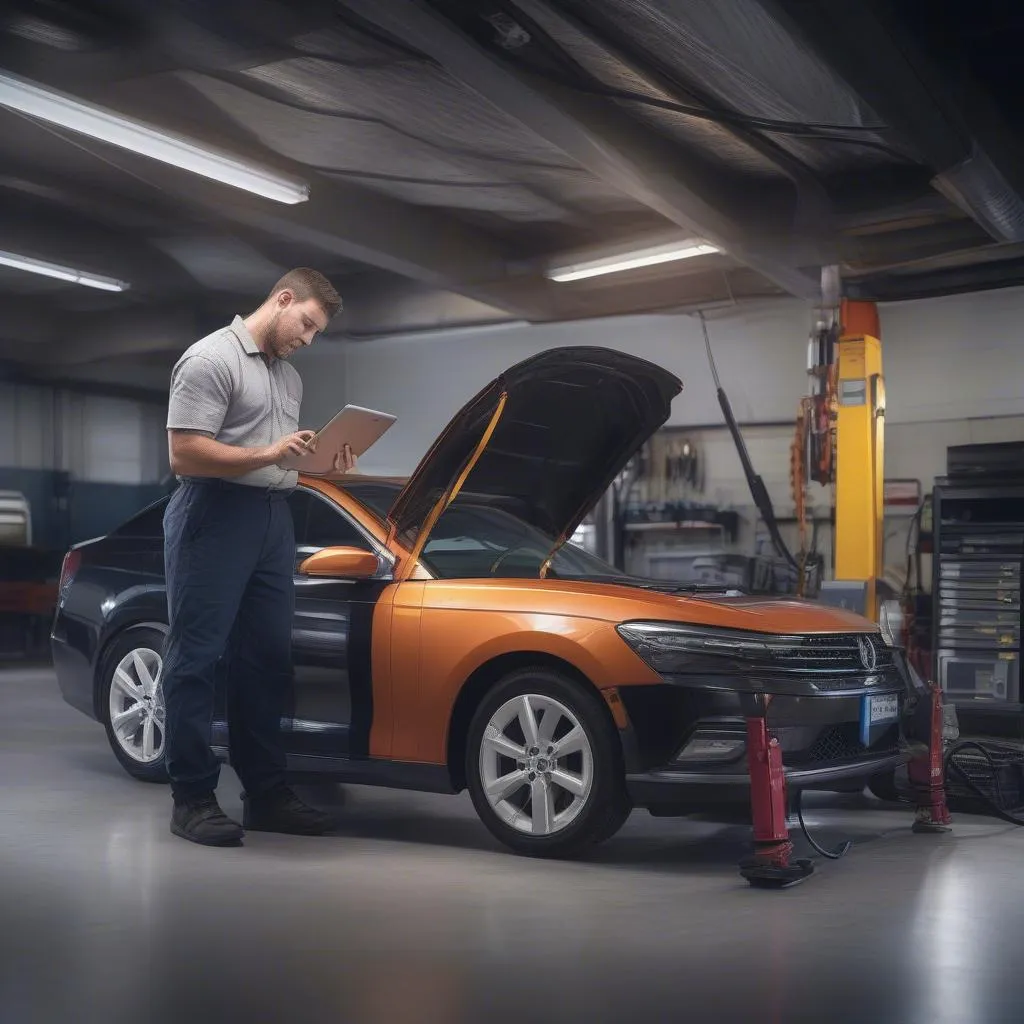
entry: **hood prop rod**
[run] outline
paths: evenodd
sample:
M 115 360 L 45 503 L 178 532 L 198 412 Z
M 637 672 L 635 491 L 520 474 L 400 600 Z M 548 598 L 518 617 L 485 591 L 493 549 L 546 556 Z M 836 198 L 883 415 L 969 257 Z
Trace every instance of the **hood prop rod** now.
M 728 398 L 720 380 L 713 355 L 706 321 L 702 311 L 697 311 L 702 326 L 709 363 L 717 392 L 718 401 L 741 463 L 751 496 L 768 530 L 774 549 L 798 574 L 802 574 L 801 567 L 786 545 L 781 535 L 771 500 L 762 478 L 755 472 L 744 440 L 735 419 Z

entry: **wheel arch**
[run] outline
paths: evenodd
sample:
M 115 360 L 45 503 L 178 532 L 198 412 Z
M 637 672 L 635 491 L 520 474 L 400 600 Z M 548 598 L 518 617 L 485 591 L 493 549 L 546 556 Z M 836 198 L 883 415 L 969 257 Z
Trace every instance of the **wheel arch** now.
M 477 708 L 492 686 L 514 671 L 536 668 L 559 672 L 575 680 L 599 697 L 602 692 L 591 678 L 576 665 L 561 656 L 541 651 L 521 650 L 496 655 L 483 663 L 470 674 L 458 692 L 449 720 L 446 744 L 447 766 L 454 790 L 458 792 L 466 787 L 465 758 L 470 723 Z M 605 700 L 601 699 L 599 703 L 609 722 L 618 734 L 611 712 Z

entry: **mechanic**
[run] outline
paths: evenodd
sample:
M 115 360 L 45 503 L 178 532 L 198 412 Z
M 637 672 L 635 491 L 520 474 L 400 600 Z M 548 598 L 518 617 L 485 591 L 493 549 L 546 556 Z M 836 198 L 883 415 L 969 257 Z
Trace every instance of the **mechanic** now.
M 172 370 L 167 425 L 171 469 L 180 481 L 164 512 L 165 562 L 169 623 L 162 683 L 166 708 L 165 751 L 174 803 L 170 827 L 173 834 L 207 846 L 238 845 L 247 829 L 313 835 L 330 831 L 331 817 L 305 803 L 285 784 L 280 722 L 292 694 L 291 630 L 293 614 L 294 528 L 287 497 L 297 483 L 297 472 L 277 466 L 286 456 L 314 448 L 315 432 L 298 428 L 303 382 L 287 358 L 323 330 L 341 307 L 341 299 L 328 280 L 314 269 L 300 268 L 287 272 L 256 311 L 199 340 L 185 351 Z M 216 679 L 224 672 L 231 761 L 244 787 L 242 824 L 228 818 L 215 797 L 220 765 L 210 746 Z M 335 470 L 350 472 L 356 462 L 347 446 L 334 457 Z

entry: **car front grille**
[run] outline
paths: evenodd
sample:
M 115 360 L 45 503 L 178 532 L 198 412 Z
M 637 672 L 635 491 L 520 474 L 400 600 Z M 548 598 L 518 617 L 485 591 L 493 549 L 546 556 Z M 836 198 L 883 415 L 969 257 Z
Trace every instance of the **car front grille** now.
M 784 644 L 773 644 L 771 652 L 771 664 L 786 672 L 803 671 L 811 673 L 863 674 L 886 670 L 894 665 L 893 653 L 878 634 L 836 634 L 786 637 Z
M 870 745 L 866 746 L 861 742 L 859 724 L 855 722 L 846 722 L 832 725 L 821 730 L 810 744 L 800 749 L 786 749 L 785 729 L 777 730 L 783 749 L 783 762 L 788 767 L 813 768 L 827 766 L 871 756 L 884 756 L 897 753 L 899 748 L 899 726 L 892 725 Z

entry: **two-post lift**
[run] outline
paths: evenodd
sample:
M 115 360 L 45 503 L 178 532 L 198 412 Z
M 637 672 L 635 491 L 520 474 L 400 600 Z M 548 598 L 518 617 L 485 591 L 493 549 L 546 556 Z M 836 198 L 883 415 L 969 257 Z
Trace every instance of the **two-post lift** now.
M 809 372 L 816 383 L 810 400 L 812 417 L 829 425 L 818 479 L 835 483 L 835 576 L 869 619 L 879 621 L 879 584 L 883 569 L 884 476 L 884 431 L 885 397 L 879 317 L 875 303 L 842 301 L 832 323 L 822 325 Z M 754 846 L 753 855 L 739 866 L 742 876 L 758 887 L 785 888 L 804 880 L 814 871 L 812 860 L 793 860 L 794 849 L 787 822 L 790 803 L 780 745 L 769 731 L 767 716 L 771 695 L 759 695 L 748 709 L 747 730 Z M 918 831 L 946 831 L 950 820 L 943 784 L 943 718 L 939 688 L 933 684 L 924 688 L 927 742 L 919 745 L 907 768 L 919 802 L 913 828 Z

